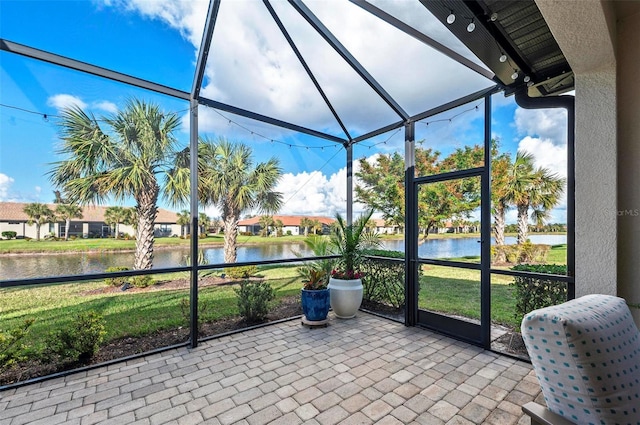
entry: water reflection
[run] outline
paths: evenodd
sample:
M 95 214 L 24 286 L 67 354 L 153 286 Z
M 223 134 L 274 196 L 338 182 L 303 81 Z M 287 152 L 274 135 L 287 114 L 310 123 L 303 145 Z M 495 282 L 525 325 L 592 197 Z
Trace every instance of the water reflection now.
M 0 257 L 0 280 L 100 273 L 111 267 L 122 266 L 132 268 L 134 257 L 132 252 L 104 252 L 93 253 L 14 255 L 4 255 Z M 475 238 L 429 239 L 419 247 L 419 256 L 423 258 L 455 258 L 480 255 L 480 245 Z M 314 256 L 304 244 L 298 243 L 279 244 L 238 247 L 238 262 L 294 258 L 297 251 L 304 256 Z M 185 265 L 190 251 L 186 248 L 156 249 L 154 256 L 154 268 L 176 267 Z M 223 247 L 204 247 L 203 251 L 208 264 L 224 263 Z M 557 244 L 566 243 L 566 235 L 530 235 L 532 243 Z M 404 240 L 385 241 L 385 249 L 404 251 Z M 515 243 L 515 238 L 507 237 L 506 243 Z

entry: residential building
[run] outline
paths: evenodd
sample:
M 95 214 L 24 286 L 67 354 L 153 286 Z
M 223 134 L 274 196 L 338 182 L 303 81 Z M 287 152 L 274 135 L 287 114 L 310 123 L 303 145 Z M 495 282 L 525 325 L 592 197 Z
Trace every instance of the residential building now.
M 300 216 L 274 215 L 272 217 L 274 221 L 281 221 L 283 225 L 282 230 L 283 234 L 299 235 L 304 235 L 305 229 L 300 224 L 302 219 L 306 218 L 312 220 L 317 220 L 322 226 L 322 231 L 318 233 L 327 234 L 329 232 L 331 225 L 335 220 L 327 217 L 319 216 Z M 247 232 L 255 235 L 260 234 L 262 227 L 260 221 L 263 216 L 255 216 L 248 219 L 240 220 L 238 224 L 238 230 L 241 232 Z M 313 230 L 309 228 L 309 233 L 313 233 Z
M 70 220 L 69 235 L 77 237 L 106 237 L 113 236 L 113 229 L 104 221 L 105 213 L 107 206 L 92 206 L 82 206 L 82 218 Z M 28 224 L 29 216 L 23 211 L 28 203 L 10 202 L 0 202 L 0 233 L 6 231 L 15 231 L 18 238 L 37 238 L 35 224 Z M 180 234 L 180 226 L 176 224 L 177 216 L 175 212 L 159 208 L 155 223 L 155 237 L 165 237 Z M 66 223 L 57 219 L 51 222 L 44 223 L 40 229 L 40 238 L 51 235 L 57 237 L 64 237 Z M 136 230 L 132 226 L 120 223 L 119 228 L 119 233 L 134 235 Z M 46 204 L 53 212 L 56 208 L 56 204 Z

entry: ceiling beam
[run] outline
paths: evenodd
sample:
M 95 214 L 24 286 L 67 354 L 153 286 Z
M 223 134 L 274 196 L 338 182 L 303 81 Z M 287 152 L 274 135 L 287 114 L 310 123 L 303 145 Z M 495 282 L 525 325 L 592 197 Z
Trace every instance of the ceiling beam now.
M 190 100 L 190 93 L 179 90 L 132 76 L 58 55 L 13 42 L 4 39 L 0 39 L 0 50 L 5 51 L 71 69 L 105 78 L 111 80 L 138 87 L 169 96 L 185 100 Z
M 210 1 L 201 43 L 196 64 L 195 73 L 191 93 L 192 98 L 196 99 L 199 97 L 203 81 L 214 29 L 220 5 L 220 0 L 214 0 Z
M 375 16 L 391 25 L 397 29 L 405 33 L 436 50 L 453 60 L 481 75 L 491 80 L 494 78 L 495 74 L 458 53 L 428 36 L 368 2 L 367 0 L 349 0 Z
M 263 0 L 266 7 L 287 41 L 311 80 L 333 115 L 336 120 L 349 140 L 353 139 L 352 138 L 343 122 L 339 116 L 313 73 L 282 22 L 268 0 Z
M 287 122 L 263 115 L 250 111 L 236 107 L 206 98 L 199 97 L 198 102 L 203 105 L 216 109 L 228 112 L 254 120 L 295 131 L 345 145 L 349 141 L 343 138 L 342 138 Z

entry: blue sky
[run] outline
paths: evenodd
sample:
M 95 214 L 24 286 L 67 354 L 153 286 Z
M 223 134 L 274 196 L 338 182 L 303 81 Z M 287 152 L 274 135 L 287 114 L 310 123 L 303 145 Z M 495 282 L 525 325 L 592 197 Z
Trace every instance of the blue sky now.
M 190 90 L 207 3 L 202 1 L 134 0 L 70 1 L 0 1 L 0 37 L 186 91 Z M 58 142 L 56 116 L 61 108 L 76 104 L 100 117 L 114 113 L 131 96 L 149 99 L 183 118 L 183 126 L 176 136 L 186 145 L 188 138 L 188 103 L 4 52 L 0 54 L 0 169 L 0 201 L 51 202 L 53 188 L 46 177 Z M 202 91 L 204 96 L 321 131 L 341 136 L 340 129 L 260 2 L 222 2 Z M 377 22 L 354 5 L 336 1 L 326 2 L 310 1 L 306 3 L 393 97 L 413 115 L 492 84 L 487 80 L 407 36 Z M 345 208 L 345 152 L 339 145 L 221 112 L 200 107 L 200 132 L 214 138 L 221 136 L 251 144 L 258 162 L 276 155 L 285 173 L 278 187 L 287 202 L 281 213 L 331 215 Z M 278 2 L 276 8 L 352 135 L 358 135 L 398 120 L 397 116 L 362 83 L 348 67 L 293 13 Z M 566 150 L 564 113 L 559 110 L 527 111 L 517 108 L 512 99 L 494 95 L 492 129 L 504 149 L 514 153 L 519 147 L 533 152 L 538 164 L 566 176 L 563 161 Z M 476 102 L 427 120 L 430 125 L 418 124 L 416 138 L 445 153 L 454 148 L 482 142 L 483 102 Z M 385 134 L 354 148 L 355 159 L 404 150 L 404 132 Z M 393 12 L 423 24 L 423 31 L 466 54 L 444 26 L 419 15 L 425 8 L 402 7 Z M 553 212 L 552 221 L 565 221 L 564 211 L 560 208 Z M 212 208 L 206 209 L 211 216 L 220 214 Z M 457 113 L 472 109 L 452 119 Z M 480 103 L 479 112 L 472 108 Z

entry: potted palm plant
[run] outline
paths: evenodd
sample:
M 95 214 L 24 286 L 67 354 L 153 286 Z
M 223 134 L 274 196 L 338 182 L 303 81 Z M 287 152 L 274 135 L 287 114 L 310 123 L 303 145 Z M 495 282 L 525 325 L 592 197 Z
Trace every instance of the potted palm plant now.
M 301 291 L 301 297 L 302 307 L 305 318 L 302 323 L 309 324 L 322 324 L 326 319 L 330 308 L 329 295 L 329 291 L 327 287 L 327 274 L 325 270 L 321 269 L 308 268 L 305 273 L 306 277 L 303 288 Z
M 345 319 L 354 317 L 361 304 L 363 295 L 362 274 L 358 269 L 363 256 L 363 250 L 380 246 L 379 236 L 368 230 L 367 225 L 374 211 L 370 210 L 352 224 L 348 226 L 340 214 L 335 215 L 337 225 L 332 236 L 332 240 L 336 253 L 340 255 L 337 265 L 332 271 L 328 286 L 330 294 L 330 303 L 336 317 Z

